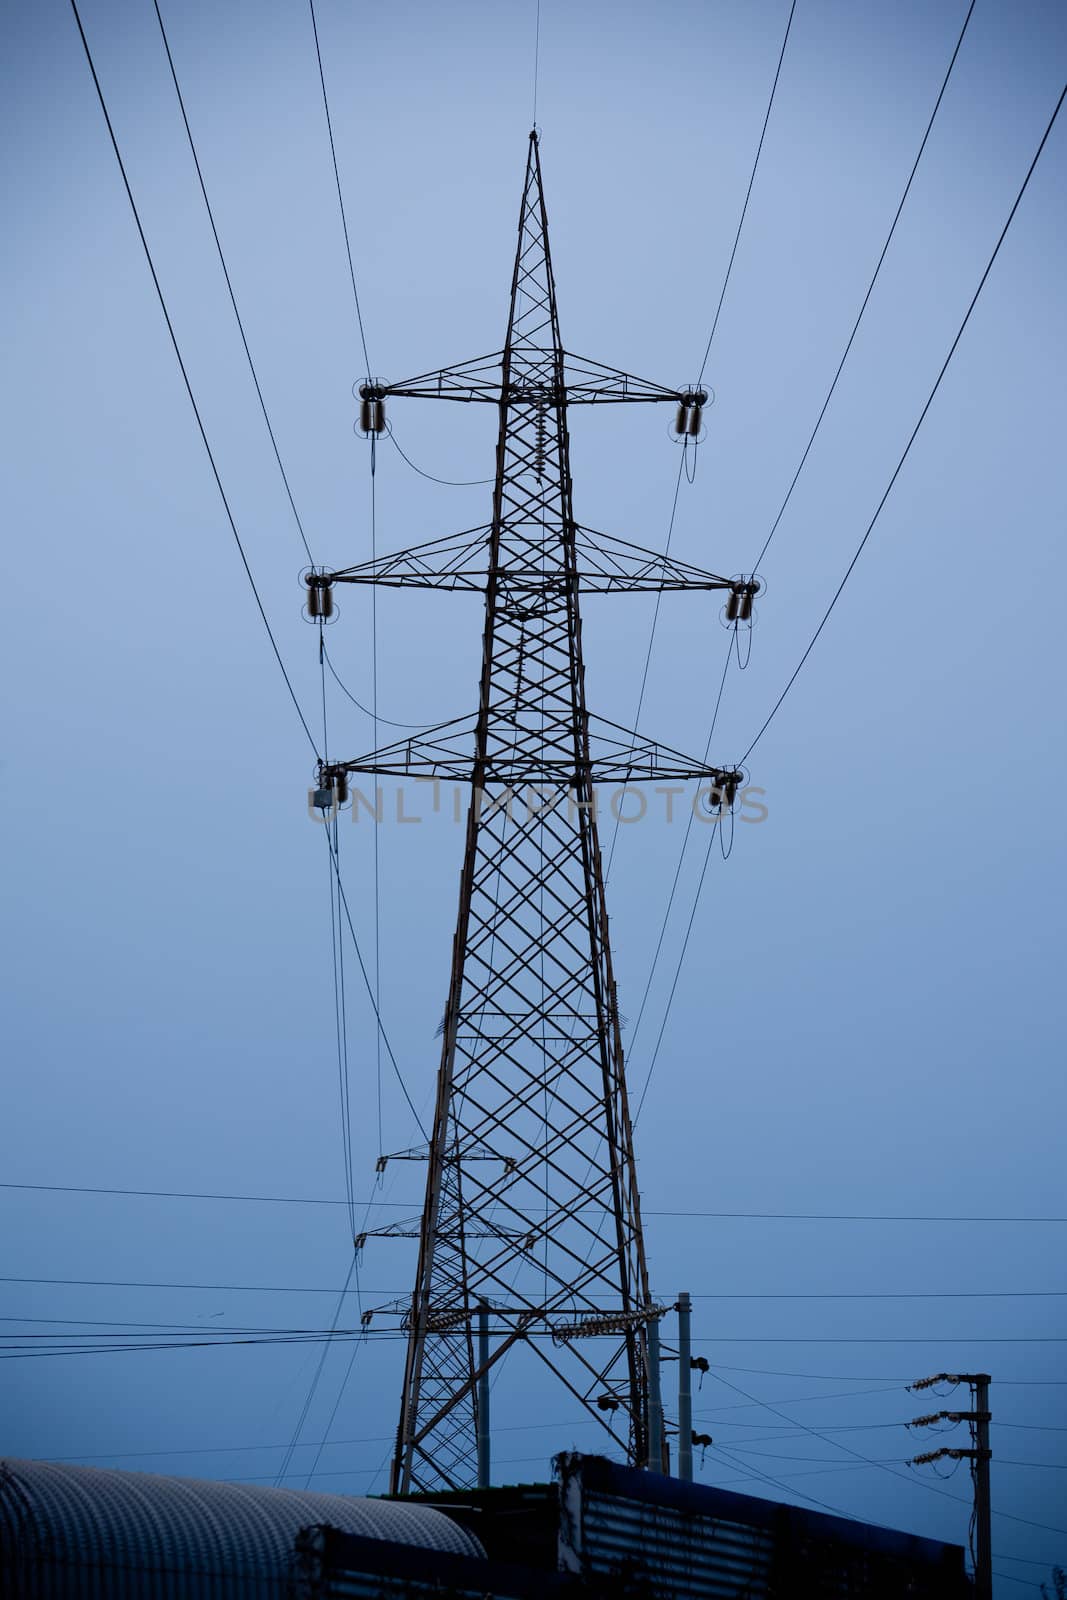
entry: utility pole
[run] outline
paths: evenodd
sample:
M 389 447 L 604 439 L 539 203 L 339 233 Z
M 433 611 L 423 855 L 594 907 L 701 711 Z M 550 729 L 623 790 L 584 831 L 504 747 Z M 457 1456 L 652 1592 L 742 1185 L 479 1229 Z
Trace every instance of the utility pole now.
M 927 1427 L 945 1421 L 951 1424 L 967 1423 L 971 1436 L 971 1448 L 943 1447 L 912 1458 L 912 1465 L 930 1464 L 940 1459 L 965 1460 L 970 1462 L 974 1495 L 972 1559 L 974 1563 L 976 1600 L 992 1600 L 990 1468 L 991 1455 L 989 1429 L 991 1417 L 989 1406 L 989 1386 L 992 1378 L 987 1374 L 942 1374 L 920 1380 L 908 1387 L 915 1393 L 945 1382 L 955 1385 L 966 1383 L 971 1387 L 972 1410 L 965 1412 L 942 1410 L 915 1419 L 908 1427 Z
M 353 773 L 425 780 L 469 788 L 466 839 L 432 1129 L 427 1146 L 402 1154 L 428 1163 L 415 1285 L 410 1300 L 375 1309 L 374 1317 L 395 1318 L 408 1338 L 391 1491 L 468 1488 L 478 1475 L 479 1419 L 491 1369 L 506 1355 L 546 1368 L 637 1466 L 650 1461 L 650 1332 L 663 1312 L 649 1290 L 597 821 L 597 786 L 699 781 L 719 815 L 732 808 L 743 776 L 736 768 L 711 767 L 595 716 L 587 709 L 579 604 L 582 593 L 724 591 L 728 621 L 750 621 L 757 580 L 725 578 L 579 525 L 573 512 L 568 419 L 571 406 L 649 402 L 675 405 L 679 439 L 698 437 L 707 393 L 661 386 L 565 351 L 560 336 L 537 132 L 530 135 L 504 350 L 397 383 L 368 382 L 361 387 L 361 428 L 373 438 L 385 429 L 385 404 L 398 397 L 490 404 L 500 417 L 490 523 L 343 570 L 314 569 L 308 576 L 308 615 L 327 616 L 334 584 L 359 583 L 485 593 L 482 669 L 477 711 L 356 759 L 319 765 L 319 794 L 341 798 Z M 473 1328 L 482 1302 L 490 1309 L 476 1343 Z
M 490 1383 L 489 1378 L 489 1303 L 482 1297 L 478 1303 L 478 1366 L 479 1370 L 477 1416 L 477 1488 L 488 1488 L 491 1483 Z
M 679 1336 L 679 1377 L 678 1420 L 679 1432 L 678 1455 L 678 1477 L 684 1481 L 693 1481 L 692 1378 L 691 1349 L 691 1300 L 688 1292 L 681 1292 L 677 1304 Z
M 647 1322 L 648 1396 L 648 1451 L 646 1465 L 649 1471 L 664 1472 L 665 1436 L 661 1380 L 661 1357 L 658 1319 L 654 1317 Z

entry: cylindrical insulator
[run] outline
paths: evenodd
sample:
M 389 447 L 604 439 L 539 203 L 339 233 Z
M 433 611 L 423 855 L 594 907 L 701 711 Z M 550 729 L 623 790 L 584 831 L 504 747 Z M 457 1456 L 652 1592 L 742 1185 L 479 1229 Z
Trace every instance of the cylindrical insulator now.
M 336 804 L 339 809 L 347 803 L 349 796 L 348 775 L 344 771 L 333 774 L 332 784 Z
M 698 437 L 701 431 L 702 423 L 703 405 L 695 402 L 688 410 L 688 414 L 685 432 L 691 437 Z
M 378 397 L 362 397 L 360 407 L 360 428 L 363 433 L 376 435 L 382 433 L 385 427 L 384 402 Z
M 746 585 L 741 594 L 739 604 L 739 620 L 746 621 L 751 620 L 753 604 L 753 590 L 751 585 Z
M 332 592 L 332 587 L 328 584 L 321 584 L 311 581 L 308 585 L 308 614 L 313 619 L 329 619 L 333 614 L 334 607 Z
M 675 425 L 675 431 L 678 436 L 684 436 L 687 430 L 689 407 L 685 401 L 681 401 L 678 406 Z
M 726 620 L 731 622 L 738 621 L 741 602 L 741 598 L 737 590 L 735 589 L 730 592 L 726 605 Z
M 739 779 L 736 773 L 726 778 L 724 785 L 724 790 L 725 802 L 728 809 L 732 809 L 736 798 Z

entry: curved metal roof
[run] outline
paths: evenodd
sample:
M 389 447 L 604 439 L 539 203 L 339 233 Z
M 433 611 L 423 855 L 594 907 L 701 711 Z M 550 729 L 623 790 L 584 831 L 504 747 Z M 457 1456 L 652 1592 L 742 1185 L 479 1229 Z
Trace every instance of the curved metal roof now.
M 173 1596 L 275 1596 L 289 1593 L 296 1535 L 300 1529 L 322 1523 L 363 1537 L 484 1558 L 479 1540 L 441 1512 L 423 1505 L 7 1458 L 0 1461 L 0 1573 L 34 1574 L 29 1593 L 42 1595 Z

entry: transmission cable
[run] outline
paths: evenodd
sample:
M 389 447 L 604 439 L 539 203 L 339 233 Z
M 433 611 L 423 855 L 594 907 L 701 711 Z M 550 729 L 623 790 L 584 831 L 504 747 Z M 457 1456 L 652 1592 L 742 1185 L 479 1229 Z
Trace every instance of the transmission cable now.
M 664 912 L 648 978 L 646 982 L 630 1043 L 630 1050 L 634 1047 L 646 1007 L 659 960 L 685 857 L 686 850 L 696 813 L 691 809 L 666 907 Z M 704 764 L 708 759 L 720 709 L 731 657 L 731 648 L 728 647 L 703 758 Z M 701 876 L 706 870 L 714 837 L 713 831 Z
M 843 352 L 792 480 L 753 568 L 758 571 L 781 521 L 811 450 L 834 393 L 872 295 L 922 158 L 972 16 L 976 0 L 971 0 L 932 111 L 887 235 Z
M 643 1215 L 676 1219 L 830 1222 L 914 1223 L 935 1224 L 1026 1224 L 1067 1224 L 1067 1216 L 1043 1215 L 1001 1215 L 766 1212 L 655 1209 L 643 1211 Z M 124 1197 L 198 1200 L 215 1202 L 262 1203 L 320 1206 L 342 1206 L 348 1203 L 342 1198 L 285 1195 L 244 1194 L 202 1191 L 162 1191 L 137 1188 L 29 1183 L 0 1181 L 0 1190 L 81 1194 Z M 410 1209 L 410 1203 L 372 1199 L 366 1203 L 374 1207 Z
M 801 658 L 767 717 L 742 757 L 742 762 L 747 760 L 767 729 L 810 655 L 863 551 L 894 486 L 934 399 L 997 257 L 1055 123 L 1067 92 L 1066 85 L 1061 93 L 1003 227 L 964 316 L 917 421 L 863 536 L 826 610 Z
M 71 6 L 101 109 L 155 289 L 196 422 L 220 497 L 266 632 L 290 697 L 313 752 L 318 757 L 316 742 L 297 697 L 272 630 L 250 566 L 207 434 L 147 240 L 78 8 L 77 0 L 71 0 Z
M 938 1489 L 926 1479 L 894 1470 L 892 1466 L 874 1461 L 836 1439 L 828 1439 L 815 1429 L 790 1417 L 768 1402 L 759 1400 L 728 1380 L 720 1377 L 713 1366 L 710 1373 L 720 1383 L 794 1427 L 798 1427 L 810 1435 L 858 1460 L 900 1479 L 905 1482 L 914 1484 L 969 1506 L 969 1501 L 948 1491 Z M 1055 1528 L 1001 1511 L 994 1510 L 994 1515 L 1057 1533 L 1067 1533 L 1067 1529 Z
M 698 378 L 698 384 L 702 381 L 717 329 L 747 212 L 769 122 L 796 7 L 796 0 L 792 0 L 784 36 L 757 148 L 739 221 L 712 326 Z
M 158 0 L 153 0 L 161 35 L 190 149 L 228 292 L 259 403 L 288 500 L 309 562 L 314 561 L 282 459 L 244 327 L 208 193 Z
M 868 526 L 825 612 L 795 669 L 768 715 L 741 758 L 742 765 L 747 761 L 781 706 L 812 651 L 866 545 L 899 475 L 948 368 L 1024 195 L 1067 93 L 1067 85 L 1060 95 L 1020 188 L 965 314 L 922 410 Z M 699 901 L 704 875 L 702 871 L 686 936 L 678 961 L 663 1024 L 665 1026 L 688 945 L 688 937 Z
M 335 182 L 344 237 L 351 284 L 361 344 L 368 378 L 370 377 L 370 364 L 354 269 L 353 258 L 339 172 L 332 122 L 324 73 L 322 56 L 315 12 L 314 0 L 309 0 L 309 6 L 325 114 L 328 132 Z
M 385 1029 L 373 987 L 355 933 L 353 921 L 331 841 L 330 847 L 340 900 L 366 989 L 375 1015 L 378 1035 L 385 1049 L 405 1099 L 423 1138 L 428 1139 L 428 1135 L 409 1093 Z
M 758 571 L 774 536 L 785 512 L 785 507 L 789 506 L 789 502 L 793 492 L 797 487 L 797 483 L 806 461 L 816 438 L 817 433 L 822 425 L 822 421 L 829 406 L 841 375 L 853 343 L 865 312 L 868 306 L 880 272 L 891 244 L 897 224 L 901 218 L 902 211 L 912 188 L 912 183 L 918 170 L 918 166 L 928 143 L 929 135 L 933 129 L 934 122 L 946 90 L 949 85 L 949 78 L 952 77 L 952 70 L 955 65 L 966 31 L 974 9 L 974 0 L 970 4 L 961 28 L 950 61 L 941 84 L 941 89 L 937 94 L 937 98 L 934 102 L 934 108 L 929 115 L 928 123 L 926 123 L 926 130 L 923 134 L 918 151 L 907 179 L 907 183 L 904 187 L 904 194 L 902 194 L 893 217 L 893 221 L 889 226 L 889 231 L 886 235 L 886 239 L 881 248 L 881 252 L 871 278 L 865 294 L 856 316 L 856 322 L 853 323 L 853 330 L 849 334 L 845 349 L 841 357 L 829 388 L 822 404 L 821 411 L 817 414 L 816 423 L 811 431 L 811 437 L 809 437 L 797 468 L 789 486 L 789 490 L 785 491 L 785 498 L 778 510 L 773 525 L 767 536 L 753 567 L 753 571 Z M 645 1009 L 645 1001 L 651 988 L 651 984 L 662 947 L 662 940 L 667 929 L 667 920 L 670 916 L 670 913 L 677 888 L 681 870 L 681 863 L 685 857 L 685 847 L 688 842 L 689 827 L 686 827 L 686 837 L 681 846 L 680 858 L 678 858 L 678 867 L 672 887 L 669 900 L 659 935 L 659 940 L 656 945 L 656 954 L 653 958 L 653 968 L 649 971 L 648 982 L 645 988 L 645 997 L 641 1002 L 641 1013 L 638 1013 L 638 1026 L 640 1026 L 640 1015 Z M 653 1066 L 649 1066 L 648 1077 L 651 1077 L 656 1059 L 656 1054 L 659 1053 L 659 1040 L 662 1040 L 662 1029 L 656 1044 L 656 1053 L 653 1054 Z M 755 740 L 752 747 L 751 745 L 745 754 L 745 761 L 755 745 Z M 637 1037 L 637 1026 L 633 1032 L 633 1038 Z M 645 1086 L 645 1090 L 648 1090 L 648 1078 L 646 1078 Z M 641 1103 L 645 1098 L 645 1093 L 641 1093 Z M 689 929 L 693 924 L 693 920 L 689 919 Z M 704 882 L 704 874 L 701 874 L 701 883 Z M 688 933 L 686 933 L 686 944 L 688 944 Z M 683 944 L 683 955 L 685 955 L 685 944 Z M 715 332 L 712 327 L 712 339 Z M 792 21 L 792 13 L 790 13 L 790 21 Z M 723 285 L 723 293 L 725 293 L 725 285 Z M 705 752 L 705 760 L 707 760 L 707 752 Z M 699 898 L 699 890 L 697 890 L 697 898 Z M 779 67 L 781 67 L 781 61 L 779 61 Z M 705 861 L 705 867 L 707 867 L 707 861 Z M 720 700 L 721 698 L 721 687 L 720 689 Z M 710 738 L 709 740 L 709 750 L 710 748 Z
M 314 1371 L 301 1412 L 274 1482 L 276 1486 L 281 1486 L 285 1478 L 316 1391 L 348 1291 L 354 1273 L 358 1274 L 358 1253 L 353 1251 L 343 1287 L 338 1295 L 329 1337 L 324 1339 L 318 1362 Z
M 759 569 L 791 498 L 836 388 L 884 262 L 926 146 L 955 64 L 974 9 L 975 0 L 971 0 L 938 94 L 905 186 L 870 281 L 835 373 L 800 461 L 767 538 L 753 567 L 754 572 Z M 686 845 L 691 827 L 690 822 L 683 844 L 675 877 L 661 929 L 638 1020 L 639 1025 L 655 973 L 683 862 Z M 647 1077 L 650 1079 L 659 1046 L 659 1039 Z M 637 1026 L 632 1037 L 636 1040 Z M 645 1092 L 649 1085 L 646 1077 Z M 720 686 L 720 702 L 722 693 Z M 641 1098 L 643 1103 L 644 1091 Z
M 650 664 L 658 622 L 663 590 L 658 589 L 656 596 L 650 633 L 648 641 L 633 724 L 633 735 L 631 745 L 631 756 L 636 749 L 639 723 L 648 681 Z M 669 555 L 678 506 L 683 469 L 688 445 L 687 440 L 683 445 L 674 491 L 663 556 Z M 621 808 L 616 817 L 604 876 L 609 878 L 621 824 Z

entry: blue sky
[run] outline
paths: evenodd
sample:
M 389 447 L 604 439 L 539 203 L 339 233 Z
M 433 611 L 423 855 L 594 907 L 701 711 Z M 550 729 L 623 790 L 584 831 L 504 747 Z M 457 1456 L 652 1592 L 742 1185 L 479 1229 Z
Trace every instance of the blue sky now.
M 1067 1527 L 1059 1476 L 1067 1457 L 1064 1383 L 1061 1226 L 714 1220 L 679 1211 L 1063 1216 L 1062 745 L 1064 128 L 1057 125 L 921 434 L 826 632 L 748 766 L 770 812 L 709 867 L 636 1140 L 655 1289 L 699 1295 L 1031 1291 L 1007 1299 L 697 1299 L 695 1338 L 716 1364 L 696 1409 L 735 1458 L 854 1515 L 960 1541 L 966 1509 L 794 1434 L 730 1391 L 730 1382 L 816 1428 L 878 1424 L 846 1437 L 867 1457 L 897 1463 L 919 1446 L 897 1424 L 915 1407 L 895 1379 L 985 1367 L 995 1378 L 994 1503 L 1032 1521 Z M 0 1166 L 6 1182 L 319 1196 L 343 1194 L 325 859 L 304 811 L 310 755 L 267 643 L 197 436 L 68 8 L 48 2 L 8 19 L 4 57 L 5 489 L 11 552 L 4 595 L 7 1091 Z M 963 5 L 800 2 L 708 373 L 715 395 L 693 485 L 683 483 L 671 549 L 726 574 L 749 569 L 786 491 L 862 299 L 963 20 Z M 538 116 L 564 340 L 572 349 L 672 385 L 695 381 L 729 256 L 788 10 L 781 4 L 574 5 L 543 0 Z M 978 2 L 924 160 L 831 408 L 768 556 L 750 669 L 729 676 L 712 755 L 740 757 L 792 671 L 878 502 L 967 306 L 1063 84 L 1067 28 L 1058 6 Z M 521 3 L 347 7 L 321 0 L 319 23 L 372 370 L 393 379 L 500 346 L 531 102 L 534 6 Z M 232 275 L 287 470 L 317 560 L 340 567 L 370 555 L 368 459 L 350 390 L 363 373 L 306 7 L 226 2 L 163 11 Z M 316 639 L 300 616 L 302 552 L 244 364 L 150 4 L 86 2 L 83 15 L 164 290 L 253 570 L 300 700 L 318 707 Z M 273 1477 L 295 1425 L 318 1352 L 270 1346 L 14 1360 L 4 1368 L 4 1449 L 217 1476 Z M 3 1190 L 5 1276 L 339 1288 L 349 1264 L 344 1209 L 45 1193 Z M 417 1106 L 430 1105 L 463 832 L 443 818 L 380 831 L 382 1015 Z M 379 705 L 384 717 L 427 724 L 473 709 L 480 647 L 477 599 L 387 593 L 377 608 Z M 665 540 L 678 460 L 662 409 L 631 407 L 574 419 L 575 510 L 584 523 L 656 548 Z M 329 1321 L 330 1295 L 2 1284 L 4 1317 L 316 1328 Z M 664 598 L 640 727 L 682 749 L 702 751 L 727 644 L 711 597 Z M 621 1005 L 637 1019 L 682 829 L 649 821 L 622 833 L 608 888 Z M 403 1351 L 386 1340 L 360 1349 L 333 1430 L 317 1484 L 360 1493 L 373 1483 L 395 1421 Z M 643 597 L 590 598 L 584 631 L 592 709 L 631 724 L 652 611 Z M 429 484 L 384 448 L 376 480 L 380 551 L 485 520 L 488 490 Z M 491 472 L 493 418 L 474 409 L 395 403 L 396 439 L 431 474 L 473 480 Z M 559 1426 L 529 1422 L 550 1403 L 520 1375 L 497 1384 L 500 1478 L 541 1478 L 553 1450 L 590 1441 L 560 1405 Z M 378 1147 L 375 1049 L 368 1007 L 352 981 L 356 1193 L 371 1198 Z M 631 1061 L 635 1093 L 646 1077 L 701 870 L 693 840 Z M 339 674 L 367 702 L 371 675 L 369 600 L 351 593 L 328 640 Z M 1005 1520 L 994 1527 L 1000 1569 L 1032 1580 L 1067 1555 L 1067 1537 Z M 346 883 L 363 947 L 374 944 L 371 835 L 363 824 L 343 838 Z M 370 1245 L 360 1272 L 367 1302 L 410 1284 L 411 1245 Z M 351 755 L 372 745 L 370 721 L 335 693 L 330 745 Z M 387 1073 L 381 1107 L 387 1151 L 411 1145 L 414 1124 Z M 303 1438 L 322 1438 L 348 1350 L 331 1354 Z M 420 1169 L 393 1165 L 377 1198 L 418 1210 Z M 779 1493 L 710 1451 L 703 1479 Z

